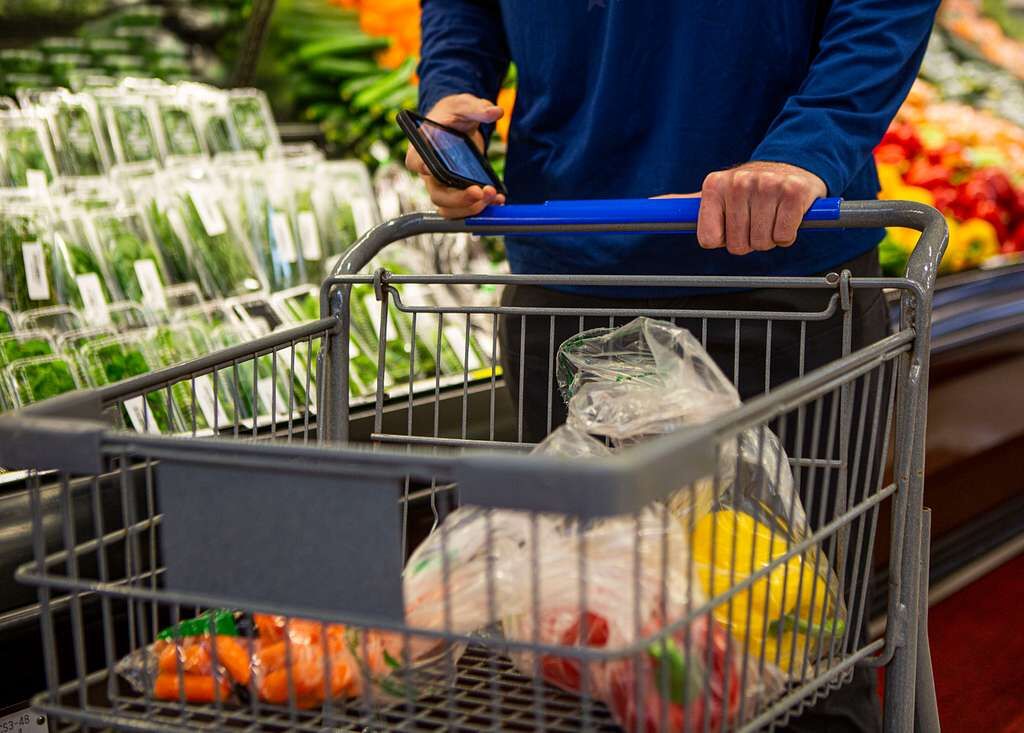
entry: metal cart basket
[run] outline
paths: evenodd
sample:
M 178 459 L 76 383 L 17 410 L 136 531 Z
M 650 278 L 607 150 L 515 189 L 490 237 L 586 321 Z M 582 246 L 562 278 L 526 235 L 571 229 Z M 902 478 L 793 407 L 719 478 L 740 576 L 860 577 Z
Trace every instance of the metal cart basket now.
M 429 233 L 682 232 L 694 230 L 698 201 L 680 200 L 506 206 L 462 222 L 421 214 L 403 216 L 364 235 L 320 290 L 322 319 L 110 387 L 73 393 L 0 418 L 0 465 L 29 469 L 35 558 L 17 576 L 37 588 L 48 686 L 32 703 L 56 727 L 142 730 L 616 730 L 775 729 L 852 680 L 857 669 L 886 667 L 884 717 L 887 730 L 938 729 L 926 632 L 928 517 L 922 502 L 931 291 L 948 235 L 943 217 L 927 206 L 904 202 L 818 202 L 804 221 L 807 228 L 902 226 L 923 232 L 904 278 L 827 276 L 766 278 L 399 275 L 382 268 L 360 275 L 393 242 Z M 555 362 L 563 334 L 623 324 L 643 315 L 684 326 L 705 345 L 718 343 L 720 365 L 737 385 L 755 362 L 761 394 L 708 420 L 594 460 L 527 454 L 526 395 L 546 394 L 547 429 L 556 421 Z M 763 546 L 739 540 L 739 512 L 712 537 L 711 557 L 728 557 L 726 587 L 710 582 L 689 548 L 698 512 L 673 515 L 668 506 L 710 490 L 716 507 L 732 480 L 727 460 L 745 440 L 791 477 L 808 523 L 798 532 L 773 523 Z M 531 308 L 443 298 L 434 291 L 504 285 L 789 290 L 819 293 L 818 308 L 749 310 L 659 306 L 652 299 L 585 309 Z M 871 640 L 865 616 L 880 509 L 891 505 L 885 633 Z M 902 292 L 896 332 L 858 344 L 856 304 L 887 287 Z M 439 547 L 428 597 L 411 597 L 407 581 L 424 566 L 402 567 L 431 524 Z M 630 530 L 614 582 L 599 568 L 597 531 L 616 522 Z M 609 621 L 597 598 L 621 592 L 621 623 Z M 549 348 L 524 359 L 522 346 L 539 328 Z M 815 351 L 831 339 L 840 358 L 818 366 Z M 246 651 L 241 664 L 218 642 L 224 635 Z M 154 430 L 126 433 L 128 411 Z M 472 556 L 461 542 L 466 532 L 481 539 Z M 363 400 L 350 399 L 356 381 L 370 388 Z M 415 605 L 432 601 L 436 614 L 412 613 Z M 531 378 L 547 381 L 540 394 L 524 388 Z M 552 554 L 554 516 L 562 555 Z M 510 517 L 523 532 L 508 539 Z M 501 372 L 499 340 L 508 351 Z

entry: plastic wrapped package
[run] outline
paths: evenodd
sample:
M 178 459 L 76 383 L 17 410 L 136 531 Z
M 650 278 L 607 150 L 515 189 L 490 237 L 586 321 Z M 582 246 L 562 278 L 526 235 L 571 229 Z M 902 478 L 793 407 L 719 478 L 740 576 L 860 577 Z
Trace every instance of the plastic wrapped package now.
M 0 292 L 15 312 L 67 303 L 68 274 L 63 268 L 63 261 L 54 255 L 54 235 L 52 219 L 46 207 L 17 204 L 0 207 Z
M 45 189 L 55 177 L 57 168 L 49 134 L 43 120 L 33 112 L 13 111 L 0 111 L 0 162 L 3 170 L 0 178 L 8 185 L 36 190 Z
M 722 626 L 708 615 L 668 630 L 704 601 L 701 590 L 688 584 L 688 542 L 682 527 L 661 504 L 654 504 L 637 514 L 582 523 L 564 516 L 460 507 L 412 553 L 405 573 L 406 623 L 413 628 L 442 628 L 462 635 L 485 629 L 499 621 L 508 640 L 565 647 L 565 654 L 512 651 L 510 656 L 520 672 L 606 703 L 619 723 L 632 730 L 681 730 L 686 719 L 695 730 L 723 730 L 735 716 L 742 696 L 758 695 L 763 684 L 753 668 L 741 675 L 741 661 Z M 576 458 L 609 456 L 607 446 L 570 426 L 562 426 L 537 447 L 535 453 Z M 585 664 L 570 650 L 581 647 L 607 652 L 603 659 Z M 647 639 L 654 640 L 639 653 L 633 647 Z M 416 653 L 403 657 L 416 662 Z
M 789 675 L 800 675 L 805 657 L 816 657 L 842 641 L 847 613 L 827 557 L 815 549 L 785 560 L 781 558 L 811 533 L 803 507 L 795 492 L 788 457 L 774 434 L 766 428 L 746 430 L 720 445 L 717 481 L 705 479 L 669 498 L 668 507 L 691 534 L 692 549 L 704 591 L 713 597 L 771 564 L 771 573 L 738 600 L 716 606 L 715 615 L 748 650 L 752 659 L 762 660 Z M 558 382 L 569 403 L 569 424 L 622 445 L 706 421 L 741 404 L 736 390 L 690 332 L 666 322 L 639 318 L 619 328 L 587 331 L 565 342 L 558 354 Z M 746 600 L 752 599 L 752 611 L 748 614 Z
M 84 385 L 71 358 L 56 355 L 17 359 L 6 366 L 3 371 L 16 406 L 20 407 L 78 389 Z
M 168 209 L 178 211 L 187 231 L 192 250 L 198 257 L 209 282 L 203 289 L 224 297 L 259 291 L 264 285 L 246 239 L 233 225 L 231 218 L 225 214 L 231 196 L 221 184 L 196 168 L 193 175 L 176 189 L 177 207 Z
M 18 317 L 20 327 L 24 329 L 47 331 L 57 334 L 81 329 L 85 327 L 86 321 L 83 315 L 78 311 L 67 306 L 51 306 L 22 312 Z
M 320 217 L 325 232 L 324 245 L 327 254 L 335 259 L 346 252 L 357 239 L 379 223 L 381 219 L 369 173 L 364 163 L 356 160 L 325 161 L 318 165 L 315 172 L 316 178 L 325 184 L 319 191 L 319 195 L 315 202 L 320 208 Z M 333 262 L 328 261 L 328 266 L 332 266 Z
M 104 118 L 115 163 L 128 164 L 160 160 L 160 149 L 152 117 L 152 108 L 150 102 L 142 94 L 126 94 L 122 88 L 96 97 Z
M 345 626 L 260 614 L 250 617 L 222 610 L 208 612 L 160 632 L 154 643 L 127 656 L 118 663 L 117 670 L 135 689 L 159 700 L 234 704 L 254 698 L 271 705 L 287 705 L 293 700 L 299 709 L 317 708 L 328 699 L 343 699 L 360 695 L 359 680 L 353 675 L 357 667 L 353 660 Z
M 93 387 L 99 387 L 153 371 L 156 366 L 147 351 L 145 333 L 132 333 L 125 335 L 86 343 L 79 352 L 78 359 L 86 380 Z M 183 422 L 177 417 L 173 399 L 161 391 L 128 399 L 122 402 L 124 425 L 139 432 L 158 433 L 170 433 Z
M 167 307 L 163 292 L 167 282 L 163 260 L 154 242 L 150 239 L 139 210 L 133 207 L 91 212 L 86 218 L 86 225 L 97 252 L 102 252 L 111 269 L 113 283 L 126 298 L 152 311 L 166 311 Z
M 239 149 L 253 151 L 264 157 L 269 153 L 280 149 L 281 143 L 266 95 L 261 91 L 254 89 L 239 89 L 228 92 L 228 111 L 237 135 Z
M 58 352 L 50 332 L 38 330 L 20 330 L 15 333 L 0 336 L 0 366 L 4 366 L 16 360 L 33 357 L 53 355 Z
M 111 164 L 97 106 L 92 96 L 87 94 L 73 94 L 63 89 L 40 95 L 39 106 L 50 127 L 59 171 L 66 176 L 98 176 L 103 174 Z

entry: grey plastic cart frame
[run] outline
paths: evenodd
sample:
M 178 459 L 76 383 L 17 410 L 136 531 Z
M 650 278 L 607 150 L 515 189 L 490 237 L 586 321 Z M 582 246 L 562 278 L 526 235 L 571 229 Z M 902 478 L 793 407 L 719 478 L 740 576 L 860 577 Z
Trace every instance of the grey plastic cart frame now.
M 564 730 L 615 728 L 594 684 L 596 668 L 643 669 L 681 633 L 687 639 L 686 664 L 712 663 L 690 656 L 691 627 L 745 602 L 749 620 L 754 589 L 792 562 L 830 565 L 838 576 L 838 601 L 820 601 L 821 624 L 808 631 L 773 693 L 729 698 L 706 675 L 702 690 L 686 692 L 679 726 L 668 724 L 674 683 L 669 673 L 635 675 L 635 699 L 655 693 L 660 705 L 635 711 L 630 728 L 696 730 L 775 728 L 850 680 L 854 666 L 886 666 L 885 726 L 888 731 L 939 730 L 926 632 L 928 515 L 922 506 L 931 291 L 948 236 L 944 218 L 929 207 L 907 202 L 844 202 L 835 220 L 804 223 L 815 228 L 901 226 L 923 232 L 903 278 L 805 277 L 770 278 L 493 276 L 358 274 L 390 243 L 427 233 L 501 234 L 588 231 L 692 231 L 690 220 L 459 222 L 424 214 L 406 215 L 370 231 L 356 244 L 321 288 L 322 319 L 110 387 L 73 393 L 0 417 L 0 465 L 29 469 L 35 560 L 19 568 L 17 578 L 38 588 L 47 684 L 33 706 L 66 725 L 141 730 L 227 729 Z M 785 551 L 738 583 L 649 630 L 614 650 L 458 631 L 450 614 L 433 626 L 406 626 L 401 569 L 411 541 L 409 508 L 417 497 L 428 498 L 437 518 L 455 503 L 479 506 L 486 531 L 497 510 L 524 510 L 535 529 L 541 512 L 564 513 L 584 526 L 607 517 L 635 516 L 670 497 L 721 478 L 718 458 L 744 435 L 760 435 L 761 452 L 771 429 L 797 447 L 788 460 L 812 526 L 785 540 Z M 771 374 L 773 329 L 798 328 L 802 363 L 807 323 L 837 318 L 843 358 L 775 387 L 766 375 L 765 393 L 708 422 L 642 443 L 610 458 L 584 462 L 523 454 L 522 440 L 495 433 L 500 378 L 496 368 L 479 378 L 469 370 L 469 334 L 487 334 L 492 365 L 498 357 L 495 328 L 506 318 L 555 318 L 600 319 L 618 325 L 640 314 L 701 324 L 734 324 L 738 364 L 741 324 L 760 323 L 768 332 L 764 369 Z M 128 687 L 119 674 L 125 654 L 139 658 L 160 631 L 204 609 L 220 608 L 320 621 L 322 633 L 341 623 L 357 642 L 349 650 L 363 682 L 358 694 L 333 695 L 310 710 L 289 673 L 287 701 L 269 704 L 255 686 L 215 692 L 212 704 L 156 699 L 150 692 L 152 670 L 142 665 L 142 692 Z M 568 312 L 416 302 L 409 289 L 512 284 L 619 286 L 645 287 L 800 288 L 830 292 L 825 308 L 814 312 L 596 310 Z M 378 304 L 376 364 L 372 444 L 348 444 L 350 367 L 354 364 L 355 293 L 369 289 Z M 893 502 L 886 635 L 869 641 L 862 626 L 879 505 Z M 861 292 L 885 286 L 902 292 L 899 330 L 860 350 L 851 350 L 852 302 Z M 447 318 L 466 334 L 461 374 L 414 385 L 415 359 L 428 335 L 440 349 Z M 110 428 L 132 399 L 145 416 L 162 406 L 176 411 L 187 435 L 132 434 Z M 740 625 L 724 635 L 727 669 L 743 670 L 735 683 L 751 691 L 754 674 L 766 681 L 764 643 L 758 659 Z M 409 317 L 407 386 L 387 373 L 390 313 Z M 570 660 L 580 672 L 578 696 L 560 691 L 539 679 L 540 659 Z M 387 676 L 373 669 L 367 638 L 399 639 L 402 659 Z M 438 428 L 439 396 L 444 389 L 462 393 L 462 424 L 451 437 Z M 208 440 L 196 420 L 200 395 L 213 393 Z M 416 640 L 440 652 L 430 663 L 410 664 Z M 530 545 L 528 569 L 535 582 L 544 559 L 538 540 Z M 486 421 L 468 414 L 471 393 L 483 393 Z M 579 596 L 585 600 L 588 554 L 579 550 Z M 450 610 L 451 563 L 444 560 L 442 594 Z M 179 403 L 183 386 L 193 399 L 191 429 Z M 414 418 L 433 412 L 433 431 L 413 430 Z M 59 662 L 58 638 L 71 639 L 71 661 Z M 494 577 L 487 570 L 487 606 L 494 604 Z M 843 607 L 849 624 L 824 623 Z M 324 679 L 331 679 L 332 655 L 323 653 Z M 884 476 L 892 443 L 892 481 Z M 451 531 L 441 523 L 442 546 Z

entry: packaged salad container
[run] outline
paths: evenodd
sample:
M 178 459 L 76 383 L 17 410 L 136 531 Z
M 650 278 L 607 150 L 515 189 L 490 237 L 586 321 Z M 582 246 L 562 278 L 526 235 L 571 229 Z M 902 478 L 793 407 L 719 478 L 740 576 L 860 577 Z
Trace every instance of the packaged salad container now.
M 8 111 L 0 113 L 0 162 L 2 166 L 4 179 L 10 185 L 44 191 L 54 178 L 57 168 L 47 129 L 43 121 L 34 113 Z
M 91 387 L 98 387 L 115 383 L 128 378 L 148 373 L 156 367 L 146 350 L 146 334 L 137 332 L 84 344 L 78 354 L 78 359 L 83 375 Z M 183 423 L 176 419 L 173 396 L 169 396 L 164 392 L 153 392 L 146 395 L 127 399 L 121 405 L 121 415 L 124 425 L 138 432 L 159 433 L 173 432 L 176 426 Z
M 48 307 L 22 312 L 18 317 L 20 328 L 26 330 L 36 330 L 60 333 L 79 330 L 85 327 L 87 322 L 83 315 L 71 307 L 61 305 Z
M 135 207 L 123 207 L 118 209 L 93 212 L 88 215 L 87 220 L 96 249 L 102 253 L 109 264 L 115 285 L 125 298 L 140 304 L 152 311 L 167 311 L 167 306 L 164 291 L 167 281 L 161 256 L 154 242 L 148 238 L 141 214 Z
M 72 358 L 58 355 L 51 355 L 16 360 L 5 367 L 3 371 L 14 402 L 14 407 L 21 407 L 84 387 Z
M 109 94 L 105 94 L 98 98 L 113 152 L 113 160 L 118 163 L 134 163 L 160 160 L 160 152 L 156 134 L 151 117 L 151 108 L 147 99 L 141 95 L 125 95 L 122 90 L 116 90 Z
M 67 303 L 71 276 L 64 268 L 63 260 L 55 256 L 53 221 L 46 207 L 32 205 L 0 205 L 0 292 L 13 310 L 17 312 Z
M 100 116 L 94 99 L 89 94 L 75 94 L 62 90 L 41 95 L 39 102 L 50 128 L 54 146 L 58 169 L 63 176 L 98 176 L 108 170 L 111 163 Z
M 56 346 L 51 333 L 44 331 L 36 331 L 25 330 L 14 333 L 0 336 L 0 367 L 20 359 L 41 356 L 48 356 L 57 353 Z
M 238 149 L 254 151 L 262 157 L 266 157 L 268 153 L 278 150 L 282 144 L 265 93 L 255 89 L 239 89 L 229 91 L 227 104 L 231 121 L 237 135 Z

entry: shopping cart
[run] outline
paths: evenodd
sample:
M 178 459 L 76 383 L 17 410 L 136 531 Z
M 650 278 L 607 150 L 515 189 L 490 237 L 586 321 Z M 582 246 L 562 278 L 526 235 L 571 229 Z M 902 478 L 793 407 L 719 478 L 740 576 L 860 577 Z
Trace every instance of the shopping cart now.
M 18 579 L 38 588 L 47 687 L 33 701 L 36 710 L 67 726 L 147 730 L 568 730 L 617 729 L 599 686 L 613 667 L 630 679 L 615 694 L 641 702 L 616 718 L 636 730 L 750 730 L 777 727 L 851 680 L 855 667 L 885 667 L 885 721 L 888 731 L 938 730 L 926 629 L 929 516 L 922 503 L 931 291 L 948 235 L 943 217 L 927 206 L 905 202 L 818 202 L 804 221 L 808 228 L 903 226 L 923 232 L 904 278 L 810 277 L 773 278 L 493 276 L 361 274 L 387 244 L 426 233 L 675 232 L 694 230 L 698 202 L 678 200 L 503 207 L 463 222 L 414 213 L 376 227 L 356 244 L 321 288 L 322 319 L 110 387 L 66 395 L 0 418 L 0 465 L 28 469 L 35 558 L 18 570 Z M 498 331 L 512 323 L 549 328 L 548 385 L 554 381 L 556 319 L 585 327 L 622 324 L 640 315 L 686 324 L 700 340 L 725 328 L 735 336 L 735 381 L 743 332 L 764 331 L 764 393 L 700 425 L 647 441 L 612 457 L 583 461 L 525 453 L 522 399 L 513 410 L 499 368 L 471 370 L 469 336 L 484 344 L 491 366 L 499 362 Z M 665 528 L 678 526 L 661 503 L 669 496 L 724 482 L 718 457 L 744 435 L 766 436 L 770 429 L 784 446 L 811 528 L 757 571 L 705 598 L 690 597 L 683 614 L 650 627 L 637 609 L 627 643 L 605 649 L 588 606 L 586 530 L 608 517 L 641 519 L 654 508 Z M 822 292 L 822 308 L 804 312 L 628 308 L 573 310 L 443 303 L 423 296 L 432 289 L 510 284 L 801 289 Z M 802 584 L 806 562 L 832 568 L 848 623 L 812 626 L 773 687 L 765 670 L 774 663 L 740 625 L 709 640 L 723 608 L 753 618 L 754 591 L 795 561 Z M 217 609 L 232 609 L 248 654 L 268 640 L 266 613 L 286 629 L 283 685 L 274 699 L 254 673 L 245 684 L 215 685 L 206 704 L 185 699 L 184 621 L 196 617 L 220 631 Z M 549 562 L 536 527 L 553 513 L 564 515 L 568 535 L 579 539 L 576 566 L 564 575 L 577 603 L 575 636 L 546 639 L 538 578 Z M 487 628 L 462 629 L 453 596 L 461 568 L 446 518 L 456 506 L 475 506 L 485 546 L 479 613 Z M 432 523 L 440 540 L 440 616 L 421 626 L 407 624 L 401 573 L 405 559 Z M 499 633 L 509 577 L 495 577 L 496 522 L 519 510 L 531 537 L 521 545 L 527 637 Z M 214 414 L 205 433 L 193 422 L 188 435 L 133 434 L 110 428 L 130 403 L 135 410 L 178 409 L 183 388 L 193 401 L 212 400 Z M 885 286 L 901 293 L 901 317 L 895 332 L 857 350 L 851 349 L 855 299 Z M 884 637 L 870 640 L 867 631 L 871 560 L 882 504 L 892 506 Z M 173 649 L 174 695 L 153 695 L 153 660 L 135 666 L 138 688 L 126 683 L 123 658 L 147 659 L 144 649 L 157 640 Z M 835 322 L 842 358 L 804 373 L 808 329 Z M 423 374 L 417 355 L 438 352 L 451 329 L 462 332 L 460 374 Z M 355 350 L 356 303 L 376 305 L 377 354 Z M 776 385 L 769 375 L 788 332 L 801 366 L 798 378 Z M 368 399 L 350 400 L 349 387 L 357 357 L 372 361 L 377 378 Z M 299 677 L 298 658 L 312 649 L 323 668 L 314 687 Z M 336 640 L 354 666 L 343 686 L 337 678 Z M 305 646 L 290 632 L 313 624 L 319 645 Z M 399 340 L 393 332 L 398 313 L 406 321 Z M 404 381 L 389 371 L 396 363 L 409 371 Z M 631 553 L 639 570 L 641 532 Z M 700 586 L 689 561 L 689 588 Z M 216 644 L 206 652 L 220 669 Z M 703 667 L 703 683 L 686 675 Z M 408 344 L 395 360 L 395 340 Z M 255 409 L 257 392 L 270 408 Z

